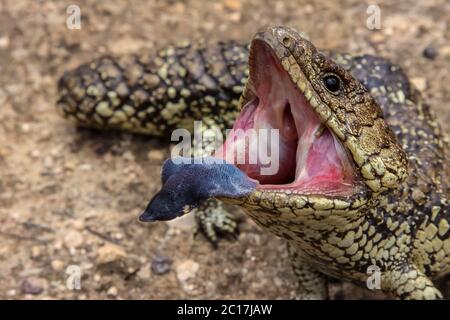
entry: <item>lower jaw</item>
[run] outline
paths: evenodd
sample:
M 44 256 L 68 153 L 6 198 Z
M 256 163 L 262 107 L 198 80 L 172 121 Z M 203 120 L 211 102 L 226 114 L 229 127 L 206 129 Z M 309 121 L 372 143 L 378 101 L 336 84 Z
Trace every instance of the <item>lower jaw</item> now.
M 233 130 L 227 140 L 214 156 L 216 157 L 225 160 L 229 163 L 233 164 L 247 175 L 248 179 L 257 184 L 256 190 L 281 192 L 292 194 L 342 196 L 348 196 L 354 193 L 355 189 L 355 185 L 349 176 L 346 176 L 341 166 L 334 167 L 325 160 L 322 162 L 326 168 L 322 168 L 320 163 L 314 164 L 315 155 L 310 150 L 303 161 L 299 161 L 298 156 L 302 148 L 297 145 L 294 151 L 288 151 L 281 155 L 277 162 L 278 169 L 274 175 L 264 174 L 274 164 L 263 165 L 260 163 L 268 163 L 256 157 L 257 161 L 248 163 L 250 159 L 250 150 L 244 145 L 243 150 L 239 150 L 244 153 L 247 163 L 237 162 L 238 147 L 243 145 L 239 137 L 234 136 L 235 130 Z M 328 145 L 336 143 L 330 135 L 326 138 Z M 319 156 L 326 156 L 326 152 L 319 152 Z M 321 169 L 328 170 L 321 172 Z M 237 142 L 233 140 L 236 138 Z M 308 154 L 310 158 L 308 161 Z

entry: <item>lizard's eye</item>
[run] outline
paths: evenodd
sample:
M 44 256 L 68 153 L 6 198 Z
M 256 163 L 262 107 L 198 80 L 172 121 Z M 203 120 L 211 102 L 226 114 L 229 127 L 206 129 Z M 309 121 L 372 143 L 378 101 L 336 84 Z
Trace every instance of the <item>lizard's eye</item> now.
M 333 74 L 328 74 L 324 76 L 323 81 L 324 84 L 328 91 L 329 91 L 334 94 L 340 93 L 339 92 L 341 88 L 341 81 L 339 77 L 337 75 Z

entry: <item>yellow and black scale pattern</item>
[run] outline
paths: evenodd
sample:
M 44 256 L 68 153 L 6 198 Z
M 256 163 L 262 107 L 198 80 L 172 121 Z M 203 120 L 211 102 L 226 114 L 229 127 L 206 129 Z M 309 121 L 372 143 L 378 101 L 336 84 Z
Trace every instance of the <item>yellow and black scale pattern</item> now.
M 356 56 L 330 52 L 323 52 L 334 68 L 343 68 L 362 84 L 366 95 L 370 95 L 381 107 L 385 119 L 406 154 L 407 172 L 389 170 L 375 158 L 369 158 L 350 147 L 370 190 L 346 199 L 329 200 L 313 196 L 303 196 L 285 192 L 257 191 L 243 201 L 234 202 L 247 210 L 252 218 L 275 234 L 288 240 L 290 254 L 303 298 L 327 298 L 326 279 L 323 274 L 346 279 L 365 285 L 369 266 L 378 266 L 382 274 L 382 289 L 392 293 L 396 298 L 430 299 L 443 297 L 431 280 L 450 272 L 450 215 L 447 184 L 448 170 L 446 155 L 447 144 L 430 110 L 399 67 L 382 58 L 366 55 Z M 166 48 L 152 55 L 119 59 L 101 58 L 65 74 L 59 84 L 61 96 L 58 103 L 65 116 L 84 126 L 103 128 L 116 128 L 154 135 L 170 135 L 171 130 L 178 127 L 190 128 L 194 120 L 201 120 L 210 127 L 231 128 L 238 111 L 238 101 L 247 80 L 248 46 L 230 42 L 209 46 L 188 44 Z M 216 241 L 214 229 L 220 230 L 224 222 L 226 231 L 232 232 L 236 229 L 231 219 L 204 213 L 215 211 L 216 202 L 208 201 L 208 205 L 197 213 L 205 232 Z M 295 56 L 280 61 L 294 80 L 299 78 Z M 359 117 L 355 111 L 339 115 L 343 117 Z M 304 83 L 298 80 L 299 88 L 308 96 Z M 397 168 L 406 168 L 406 163 L 399 164 Z
M 238 113 L 238 100 L 248 73 L 245 61 L 248 55 L 248 47 L 229 42 L 207 47 L 200 44 L 194 46 L 188 43 L 168 47 L 154 54 L 126 57 L 122 60 L 109 57 L 102 57 L 65 74 L 58 83 L 61 97 L 58 103 L 64 114 L 78 123 L 89 127 L 112 128 L 160 136 L 169 136 L 175 128 L 193 128 L 193 120 L 202 120 L 205 126 L 213 124 L 221 129 L 231 128 Z

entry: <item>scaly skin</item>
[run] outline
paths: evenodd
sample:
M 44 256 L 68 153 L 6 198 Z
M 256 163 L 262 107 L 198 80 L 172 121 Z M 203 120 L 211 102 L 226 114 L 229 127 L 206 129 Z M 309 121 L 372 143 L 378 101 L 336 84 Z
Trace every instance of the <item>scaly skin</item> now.
M 223 130 L 231 127 L 239 112 L 238 101 L 247 77 L 247 65 L 248 49 L 244 46 L 229 42 L 206 47 L 201 44 L 194 45 L 184 44 L 169 47 L 159 51 L 155 54 L 127 57 L 121 60 L 114 59 L 110 57 L 102 57 L 65 74 L 59 82 L 60 96 L 58 104 L 65 116 L 81 125 L 108 129 L 113 128 L 160 136 L 169 136 L 175 128 L 193 128 L 193 120 L 203 120 L 203 125 L 217 126 Z
M 433 299 L 443 297 L 430 280 L 450 272 L 450 220 L 447 179 L 448 175 L 444 139 L 428 107 L 400 69 L 384 59 L 368 55 L 358 56 L 330 52 L 318 53 L 312 44 L 290 29 L 277 26 L 257 35 L 252 43 L 263 43 L 271 48 L 279 61 L 327 127 L 337 136 L 352 156 L 362 182 L 357 191 L 347 197 L 297 194 L 281 190 L 257 190 L 240 199 L 220 199 L 243 207 L 256 222 L 287 241 L 295 272 L 299 279 L 300 295 L 305 298 L 326 298 L 328 294 L 324 274 L 366 285 L 368 266 L 376 266 L 381 270 L 381 288 L 398 298 Z M 100 59 L 66 74 L 61 80 L 59 105 L 65 115 L 86 126 L 123 129 L 155 135 L 167 135 L 175 127 L 188 127 L 193 120 L 203 120 L 209 127 L 230 128 L 238 112 L 238 96 L 243 91 L 239 105 L 243 105 L 250 97 L 249 89 L 241 87 L 246 81 L 247 47 L 232 42 L 206 48 L 193 46 L 171 47 L 158 53 L 156 58 L 135 58 L 119 63 L 112 59 Z M 323 88 L 321 77 L 326 72 L 334 72 L 345 82 L 345 89 L 338 95 L 332 95 Z

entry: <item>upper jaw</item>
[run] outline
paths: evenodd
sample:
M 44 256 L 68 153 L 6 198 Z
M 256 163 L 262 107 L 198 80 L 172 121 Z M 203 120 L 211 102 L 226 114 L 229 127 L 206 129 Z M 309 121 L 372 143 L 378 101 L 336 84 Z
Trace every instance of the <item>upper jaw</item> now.
M 305 96 L 322 122 L 340 142 L 347 152 L 351 163 L 354 167 L 358 182 L 358 188 L 362 192 L 366 192 L 374 196 L 398 190 L 408 178 L 408 157 L 395 135 L 384 118 L 382 108 L 367 89 L 347 70 L 317 51 L 311 43 L 294 30 L 286 27 L 273 27 L 256 35 L 253 43 L 261 41 L 271 48 L 274 54 L 283 67 L 289 74 L 292 80 Z M 314 81 L 324 75 L 327 69 L 339 75 L 345 88 L 338 97 L 326 93 L 320 80 Z M 246 100 L 249 90 L 244 90 L 242 101 Z M 250 74 L 252 70 L 252 54 L 250 54 Z
M 307 79 L 302 73 L 299 63 L 289 58 L 291 54 L 284 44 L 280 44 L 280 33 L 292 31 L 284 28 L 275 28 L 268 31 L 258 34 L 252 42 L 249 61 L 250 73 L 249 80 L 241 100 L 242 111 L 224 145 L 216 152 L 215 156 L 236 164 L 251 179 L 258 182 L 259 189 L 301 194 L 318 194 L 326 196 L 347 196 L 353 194 L 359 187 L 356 170 L 346 151 L 336 136 L 324 125 L 320 116 L 314 109 L 316 100 L 311 99 L 312 95 L 305 91 Z M 273 142 L 267 142 L 271 129 L 278 129 L 279 135 L 275 150 L 278 155 L 275 159 L 278 163 L 278 171 L 274 174 L 262 174 L 262 170 L 275 166 L 272 162 L 268 165 L 258 155 L 256 163 L 248 163 L 252 150 L 243 138 L 249 138 L 238 131 L 252 129 L 258 132 L 266 130 L 266 137 L 257 136 L 251 138 L 258 147 L 262 144 L 268 143 L 273 147 Z M 239 154 L 247 156 L 246 163 L 236 163 Z M 296 41 L 310 47 L 310 43 L 300 38 Z

